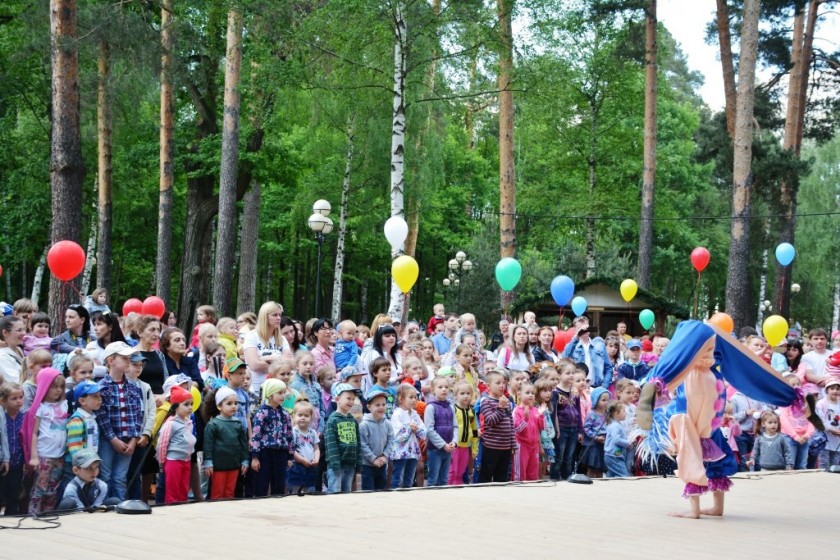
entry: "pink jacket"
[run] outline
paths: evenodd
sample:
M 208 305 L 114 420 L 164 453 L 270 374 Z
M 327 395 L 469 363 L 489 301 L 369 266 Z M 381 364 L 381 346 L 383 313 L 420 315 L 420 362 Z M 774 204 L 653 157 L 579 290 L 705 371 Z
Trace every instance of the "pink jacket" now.
M 816 430 L 813 425 L 803 414 L 795 415 L 792 411 L 790 406 L 778 409 L 780 420 L 780 429 L 782 433 L 794 439 L 803 437 L 810 438 Z
M 528 418 L 525 417 L 525 409 L 523 405 L 519 405 L 514 409 L 513 416 L 513 422 L 517 443 L 531 446 L 538 445 L 540 441 L 540 431 L 545 429 L 545 415 L 540 413 L 538 407 L 530 407 L 529 411 Z

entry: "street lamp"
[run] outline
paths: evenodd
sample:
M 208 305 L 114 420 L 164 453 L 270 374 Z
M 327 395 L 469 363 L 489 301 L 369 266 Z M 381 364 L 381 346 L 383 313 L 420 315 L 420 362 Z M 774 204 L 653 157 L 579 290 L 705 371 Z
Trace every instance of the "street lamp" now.
M 448 278 L 451 284 L 452 285 L 458 288 L 458 307 L 461 308 L 461 279 L 472 270 L 473 266 L 472 262 L 468 260 L 465 252 L 459 250 L 456 254 L 454 258 L 448 261 L 448 267 L 451 271 Z M 445 286 L 450 285 L 445 282 L 444 283 Z
M 320 199 L 313 204 L 313 213 L 308 220 L 308 227 L 315 233 L 315 237 L 318 247 L 316 274 L 315 307 L 315 316 L 320 318 L 320 292 L 321 270 L 322 246 L 325 236 L 329 234 L 333 229 L 333 221 L 328 217 L 331 212 L 331 204 L 326 200 Z
M 794 298 L 794 296 L 800 292 L 801 288 L 800 284 L 796 283 L 793 283 L 790 288 L 792 296 L 791 298 L 789 311 L 790 317 L 789 324 L 793 326 L 793 314 L 792 310 Z

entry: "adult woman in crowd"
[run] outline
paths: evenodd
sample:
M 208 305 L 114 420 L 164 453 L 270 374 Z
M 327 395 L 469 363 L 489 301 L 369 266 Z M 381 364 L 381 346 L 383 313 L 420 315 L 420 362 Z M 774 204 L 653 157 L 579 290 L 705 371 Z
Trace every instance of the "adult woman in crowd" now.
M 605 344 L 608 359 L 612 365 L 614 370 L 614 372 L 623 361 L 621 353 L 621 342 L 618 337 L 616 331 L 616 335 L 606 337 Z
M 161 318 L 161 322 L 163 326 L 170 327 L 175 327 L 177 324 L 177 318 L 174 313 L 174 312 L 169 310 L 165 310 L 163 315 Z
M 134 320 L 134 328 L 138 338 L 137 347 L 145 360 L 144 366 L 139 379 L 149 384 L 155 397 L 157 407 L 163 403 L 163 384 L 168 374 L 164 355 L 157 347 L 160 339 L 161 329 L 160 319 L 151 315 L 144 315 Z
M 499 352 L 497 363 L 498 366 L 511 370 L 520 371 L 528 371 L 529 367 L 534 363 L 534 358 L 531 352 L 528 340 L 528 332 L 527 328 L 521 325 L 515 325 L 509 340 Z
M 91 316 L 91 321 L 93 324 L 93 329 L 96 340 L 88 344 L 86 348 L 86 353 L 93 359 L 95 364 L 94 373 L 94 378 L 103 378 L 106 372 L 105 366 L 103 358 L 105 347 L 112 342 L 126 342 L 124 335 L 120 326 L 118 317 L 113 312 L 107 312 L 95 311 Z
M 301 338 L 300 338 L 294 321 L 288 317 L 284 316 L 281 317 L 280 328 L 281 335 L 286 339 L 293 353 L 295 353 L 304 347 Z
M 54 353 L 70 354 L 83 351 L 94 338 L 90 333 L 90 316 L 86 308 L 81 304 L 71 304 L 65 312 L 65 322 L 66 330 L 52 340 L 51 348 Z
M 532 353 L 534 357 L 535 362 L 550 362 L 557 363 L 559 359 L 559 355 L 553 347 L 554 331 L 549 327 L 545 327 L 540 328 L 538 334 L 538 346 L 532 349 Z
M 257 393 L 266 378 L 268 370 L 273 363 L 281 359 L 294 357 L 287 339 L 281 335 L 280 326 L 283 312 L 283 308 L 273 300 L 263 304 L 259 311 L 256 328 L 246 334 L 243 344 L 244 355 L 246 364 L 251 374 L 251 388 Z
M 26 334 L 26 327 L 24 322 L 19 318 L 13 315 L 0 318 L 0 374 L 5 382 L 10 383 L 19 383 L 22 365 L 24 357 L 21 347 L 23 338 Z
M 160 348 L 164 355 L 167 369 L 167 376 L 182 374 L 187 375 L 192 381 L 196 383 L 200 390 L 203 389 L 203 381 L 199 369 L 197 359 L 188 347 L 186 337 L 183 331 L 177 328 L 167 328 L 161 333 L 160 340 Z
M 374 360 L 381 357 L 389 360 L 392 366 L 389 384 L 396 385 L 402 380 L 402 357 L 398 351 L 397 344 L 397 332 L 391 324 L 383 324 L 374 333 L 371 345 L 364 350 L 357 364 L 357 369 L 365 374 L 363 378 L 362 388 L 364 393 L 375 383 L 370 374 L 370 366 Z
M 315 371 L 324 366 L 330 366 L 334 367 L 334 357 L 332 344 L 334 343 L 334 338 L 333 334 L 335 331 L 333 324 L 329 319 L 322 318 L 315 321 L 312 327 L 313 335 L 315 342 L 311 349 L 314 360 L 314 365 L 313 370 Z

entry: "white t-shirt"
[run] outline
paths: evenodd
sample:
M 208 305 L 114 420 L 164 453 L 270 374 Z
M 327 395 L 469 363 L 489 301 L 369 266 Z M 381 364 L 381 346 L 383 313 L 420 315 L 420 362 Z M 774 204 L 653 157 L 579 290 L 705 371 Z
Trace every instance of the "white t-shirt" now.
M 64 456 L 66 448 L 66 436 L 65 425 L 68 418 L 68 407 L 65 399 L 57 403 L 41 403 L 36 413 L 36 417 L 40 419 L 37 446 L 38 455 L 42 458 L 60 458 Z
M 260 357 L 281 354 L 289 348 L 288 342 L 284 337 L 280 337 L 281 345 L 277 345 L 273 336 L 269 339 L 267 344 L 260 339 L 257 330 L 252 330 L 246 334 L 243 343 L 243 349 L 256 348 Z M 258 392 L 267 377 L 266 373 L 255 372 L 249 367 L 249 371 L 251 375 L 251 386 L 253 391 Z
M 509 370 L 523 371 L 527 371 L 533 362 L 533 357 L 530 352 L 512 353 L 507 347 L 503 347 L 499 352 L 497 363 L 498 366 L 503 367 Z M 510 357 L 508 360 L 508 355 L 510 352 Z
M 802 355 L 802 362 L 809 366 L 818 377 L 821 377 L 825 375 L 825 366 L 827 359 L 830 355 L 830 352 L 826 351 L 822 353 L 819 353 L 814 350 Z

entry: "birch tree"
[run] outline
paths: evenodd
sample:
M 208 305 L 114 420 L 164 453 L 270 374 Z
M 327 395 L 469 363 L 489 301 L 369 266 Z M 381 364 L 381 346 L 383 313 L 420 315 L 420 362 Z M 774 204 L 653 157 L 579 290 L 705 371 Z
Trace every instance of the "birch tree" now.
M 334 274 L 333 294 L 331 316 L 334 322 L 341 321 L 341 308 L 343 293 L 343 275 L 345 259 L 345 248 L 347 232 L 347 219 L 354 147 L 353 125 L 352 120 L 347 133 L 347 151 L 345 159 L 345 169 L 342 181 L 342 191 L 340 207 L 340 212 Z
M 657 29 L 657 0 L 648 0 L 645 13 L 645 99 L 643 165 L 643 180 L 641 198 L 641 215 L 638 263 L 638 284 L 645 289 L 650 288 L 653 241 L 654 234 L 653 229 L 655 187 L 656 173 L 657 113 L 657 88 L 658 72 L 657 60 L 658 52 Z
M 497 9 L 500 45 L 498 79 L 499 101 L 499 158 L 500 204 L 500 258 L 514 257 L 516 253 L 516 192 L 514 158 L 514 102 L 511 84 L 513 77 L 513 51 L 512 14 L 514 7 L 514 0 L 497 0 Z
M 171 273 L 171 253 L 174 169 L 173 159 L 174 153 L 174 105 L 173 60 L 174 41 L 173 0 L 161 0 L 161 43 L 162 49 L 160 79 L 160 162 L 159 203 L 156 264 L 156 291 L 170 309 L 174 307 L 170 299 Z
M 97 144 L 98 166 L 97 174 L 98 194 L 98 244 L 96 256 L 97 273 L 96 282 L 97 287 L 105 288 L 110 294 L 111 286 L 111 265 L 112 211 L 112 132 L 111 101 L 109 95 L 110 67 L 110 48 L 107 40 L 100 40 L 98 52 L 97 111 Z

